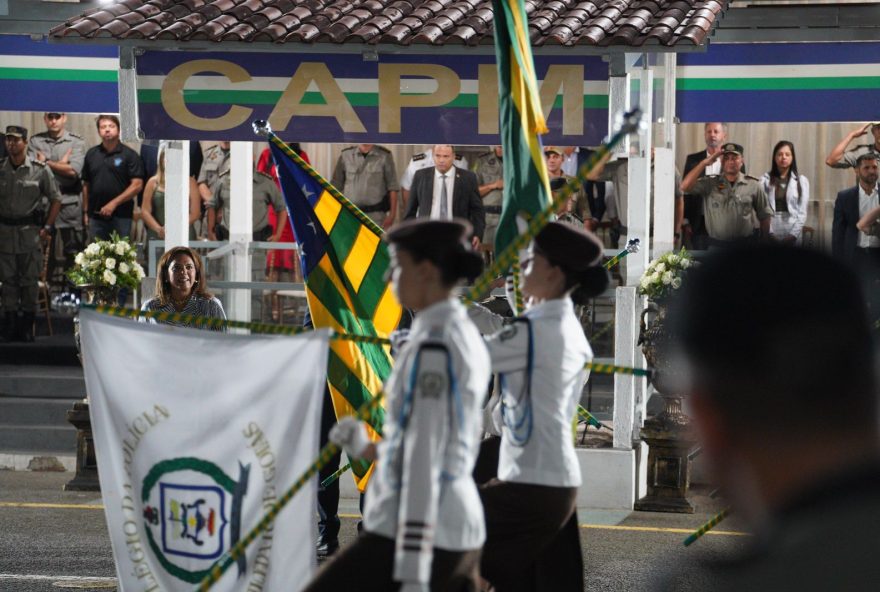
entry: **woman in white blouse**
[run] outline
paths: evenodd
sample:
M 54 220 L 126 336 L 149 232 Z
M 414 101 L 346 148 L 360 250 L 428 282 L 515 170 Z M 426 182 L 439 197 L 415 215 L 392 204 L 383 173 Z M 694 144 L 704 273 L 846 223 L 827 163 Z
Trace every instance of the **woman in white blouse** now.
M 579 591 L 583 589 L 583 568 L 575 509 L 581 476 L 575 452 L 572 424 L 588 372 L 584 367 L 594 356 L 574 310 L 574 303 L 583 304 L 608 288 L 608 273 L 601 265 L 602 246 L 595 236 L 581 228 L 553 221 L 537 235 L 523 261 L 523 291 L 531 306 L 520 318 L 487 339 L 493 372 L 499 374 L 501 395 L 493 411 L 494 429 L 502 433 L 497 478 L 481 486 L 480 493 L 486 516 L 487 537 L 481 562 L 482 577 L 498 590 L 530 590 Z M 470 316 L 483 331 L 492 325 L 491 313 L 479 315 L 479 308 Z M 552 548 L 552 568 L 547 569 L 547 550 Z
M 810 189 L 807 177 L 798 173 L 795 149 L 791 142 L 783 140 L 777 143 L 773 150 L 773 159 L 770 171 L 764 174 L 761 181 L 769 202 L 775 213 L 771 223 L 771 235 L 782 242 L 794 244 L 800 241 L 803 228 L 806 221 L 810 195 Z

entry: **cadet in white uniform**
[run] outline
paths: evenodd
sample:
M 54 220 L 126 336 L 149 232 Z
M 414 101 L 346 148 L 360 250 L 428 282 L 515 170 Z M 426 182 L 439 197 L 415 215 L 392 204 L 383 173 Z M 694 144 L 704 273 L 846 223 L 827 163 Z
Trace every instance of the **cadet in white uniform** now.
M 477 590 L 480 550 L 485 539 L 485 524 L 479 494 L 471 475 L 479 448 L 484 395 L 490 378 L 490 363 L 486 345 L 452 291 L 459 279 L 474 279 L 482 270 L 482 258 L 469 248 L 470 224 L 460 221 L 421 220 L 400 224 L 384 236 L 391 246 L 391 278 L 398 299 L 404 307 L 417 311 L 407 342 L 402 348 L 386 386 L 386 417 L 383 440 L 377 445 L 370 444 L 362 422 L 352 417 L 343 418 L 329 433 L 330 440 L 340 445 L 349 456 L 376 460 L 375 470 L 366 493 L 363 534 L 326 564 L 306 591 L 383 591 L 399 589 L 410 592 Z
M 600 265 L 601 243 L 585 229 L 553 221 L 536 236 L 523 263 L 523 293 L 532 304 L 524 315 L 487 339 L 494 372 L 499 374 L 501 396 L 493 410 L 493 430 L 502 433 L 496 478 L 481 486 L 480 492 L 486 514 L 487 538 L 481 563 L 482 576 L 499 592 L 518 590 L 583 590 L 583 567 L 575 512 L 577 491 L 582 481 L 573 443 L 572 423 L 588 372 L 584 367 L 594 356 L 574 311 L 574 303 L 581 304 L 605 290 L 609 282 L 607 271 Z M 497 319 L 477 308 L 472 316 L 482 328 L 497 326 Z

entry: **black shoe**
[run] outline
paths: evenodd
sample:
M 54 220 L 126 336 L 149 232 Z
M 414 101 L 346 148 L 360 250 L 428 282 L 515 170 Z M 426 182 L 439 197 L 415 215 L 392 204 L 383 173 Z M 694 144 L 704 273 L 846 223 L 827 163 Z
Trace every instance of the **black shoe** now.
M 16 336 L 17 315 L 13 312 L 6 312 L 4 315 L 4 320 L 2 328 L 0 331 L 0 342 L 12 342 Z
M 316 554 L 318 559 L 326 559 L 333 555 L 339 548 L 339 544 L 338 539 L 331 539 L 333 540 L 325 541 L 319 540 L 316 546 Z
M 16 340 L 25 343 L 31 343 L 35 341 L 34 334 L 34 327 L 35 313 L 23 313 L 21 317 L 18 319 L 18 323 L 16 327 Z

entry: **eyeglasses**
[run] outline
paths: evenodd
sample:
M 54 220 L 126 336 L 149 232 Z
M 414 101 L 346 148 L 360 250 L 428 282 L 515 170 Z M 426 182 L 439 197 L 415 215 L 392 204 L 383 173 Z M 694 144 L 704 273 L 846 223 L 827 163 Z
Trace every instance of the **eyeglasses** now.
M 192 264 L 187 264 L 185 265 L 172 265 L 170 268 L 170 272 L 175 274 L 185 272 L 183 271 L 191 272 L 195 270 L 195 266 Z

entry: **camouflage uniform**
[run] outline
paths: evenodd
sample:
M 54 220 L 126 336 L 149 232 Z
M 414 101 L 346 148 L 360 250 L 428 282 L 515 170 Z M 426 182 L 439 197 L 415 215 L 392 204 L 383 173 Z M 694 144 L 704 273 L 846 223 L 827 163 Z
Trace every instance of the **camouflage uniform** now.
M 392 154 L 385 148 L 374 144 L 366 154 L 362 153 L 356 145 L 344 149 L 338 158 L 331 182 L 343 195 L 356 205 L 374 222 L 381 227 L 390 210 L 390 200 L 387 195 L 393 191 L 399 191 L 400 187 L 396 177 L 396 170 Z
M 33 157 L 38 150 L 49 161 L 57 162 L 66 159 L 77 175 L 72 178 L 52 172 L 62 196 L 62 206 L 55 222 L 57 233 L 53 239 L 50 277 L 57 283 L 58 277 L 64 270 L 73 266 L 73 258 L 85 245 L 85 232 L 83 223 L 81 174 L 86 150 L 85 140 L 79 136 L 66 130 L 58 139 L 54 138 L 47 132 L 36 134 L 29 139 L 29 155 Z
M 500 219 L 503 200 L 503 189 L 494 189 L 482 197 L 486 223 L 482 243 L 494 246 L 495 236 Z M 475 165 L 475 172 L 478 178 L 478 185 L 483 186 L 503 178 L 503 163 L 502 158 L 497 156 L 494 150 L 478 156 Z
M 51 171 L 46 165 L 26 157 L 24 161 L 16 170 L 9 158 L 0 160 L 0 281 L 2 285 L 0 292 L 0 302 L 6 315 L 15 314 L 19 311 L 33 316 L 38 296 L 38 284 L 41 268 L 40 231 L 44 221 L 43 199 L 60 202 L 62 198 Z

